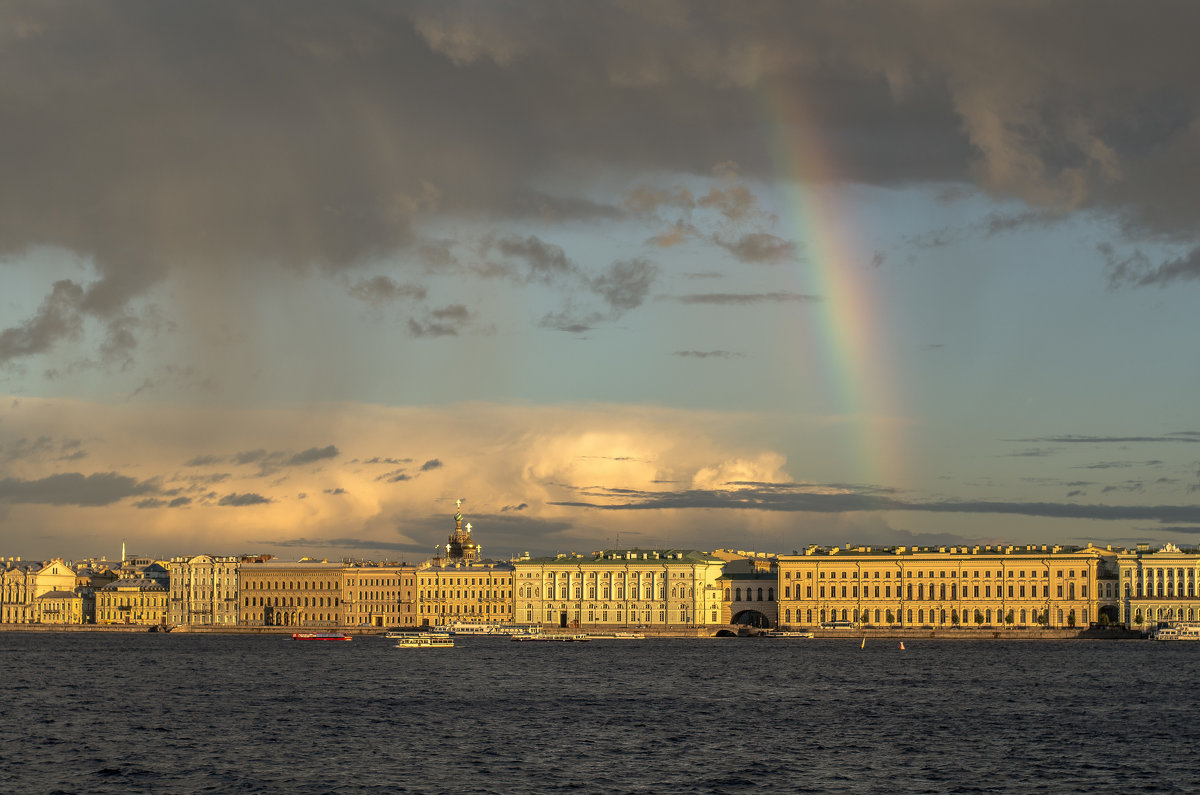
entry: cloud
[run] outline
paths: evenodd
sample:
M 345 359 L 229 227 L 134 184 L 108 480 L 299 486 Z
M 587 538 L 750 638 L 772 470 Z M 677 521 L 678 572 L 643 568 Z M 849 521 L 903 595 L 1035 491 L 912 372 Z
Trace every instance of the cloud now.
M 431 471 L 442 468 L 443 464 L 440 460 L 435 458 L 425 461 L 420 468 L 420 471 L 424 472 Z
M 1157 436 L 1099 436 L 1071 435 L 1051 436 L 1028 439 L 1019 439 L 1011 441 L 1036 443 L 1041 442 L 1070 444 L 1149 443 L 1169 442 L 1200 443 L 1200 432 L 1192 431 L 1181 431 Z
M 703 351 L 687 350 L 689 351 L 676 351 L 672 355 L 685 358 L 699 358 L 701 359 L 714 358 L 728 359 L 733 358 L 745 358 L 745 353 L 732 352 L 723 350 Z
M 242 507 L 269 504 L 272 500 L 256 493 L 238 493 L 234 492 L 223 496 L 218 500 L 218 505 L 229 507 Z
M 659 270 L 646 259 L 637 258 L 629 260 L 614 262 L 605 273 L 592 279 L 590 283 L 591 289 L 604 298 L 613 313 L 618 315 L 638 307 L 643 303 L 657 276 Z
M 153 481 L 141 481 L 113 472 L 86 474 L 77 473 L 61 473 L 34 480 L 23 480 L 11 477 L 0 479 L 0 502 L 55 505 L 100 506 L 110 505 L 128 497 L 157 493 L 160 487 Z
M 186 507 L 192 503 L 191 498 L 181 496 L 168 500 L 157 498 L 147 498 L 133 503 L 133 506 L 138 509 L 169 508 L 173 508 Z
M 1110 288 L 1155 286 L 1164 287 L 1176 282 L 1200 280 L 1200 246 L 1192 248 L 1181 256 L 1167 260 L 1155 265 L 1140 251 L 1135 251 L 1123 259 L 1118 257 L 1110 244 L 1102 244 L 1097 248 L 1106 259 Z
M 713 242 L 730 253 L 738 260 L 745 263 L 777 264 L 796 261 L 798 257 L 798 249 L 795 242 L 784 240 L 766 232 L 746 233 L 734 241 L 726 240 L 716 235 L 712 236 Z
M 362 279 L 355 282 L 349 287 L 348 293 L 357 299 L 373 303 L 379 303 L 392 302 L 403 299 L 424 300 L 427 295 L 427 289 L 418 285 L 398 283 L 389 277 L 380 275 L 369 279 Z
M 610 493 L 603 489 L 591 490 L 592 500 L 562 501 L 553 504 L 610 511 L 715 508 L 768 511 L 834 513 L 866 511 L 916 511 L 938 513 L 1017 515 L 1069 519 L 1086 519 L 1108 521 L 1154 520 L 1161 522 L 1200 522 L 1200 505 L 1116 505 L 1034 502 L 1008 502 L 961 500 L 910 501 L 832 485 L 814 489 L 812 485 L 789 483 L 770 484 L 735 481 L 723 489 L 699 488 L 676 492 L 639 492 L 627 490 Z M 719 479 L 706 478 L 712 484 Z
M 337 447 L 332 444 L 322 448 L 313 447 L 293 455 L 285 462 L 290 466 L 297 466 L 312 463 L 321 460 L 334 458 L 339 455 L 339 451 Z
M 766 303 L 800 303 L 817 302 L 822 300 L 820 296 L 784 291 L 779 291 L 768 293 L 707 293 L 672 296 L 672 300 L 685 304 L 702 304 L 732 306 L 752 305 Z
M 80 311 L 83 295 L 83 288 L 71 280 L 61 280 L 54 283 L 51 291 L 33 317 L 22 324 L 0 331 L 0 364 L 50 350 L 55 343 L 64 338 L 77 338 L 82 334 L 83 321 Z

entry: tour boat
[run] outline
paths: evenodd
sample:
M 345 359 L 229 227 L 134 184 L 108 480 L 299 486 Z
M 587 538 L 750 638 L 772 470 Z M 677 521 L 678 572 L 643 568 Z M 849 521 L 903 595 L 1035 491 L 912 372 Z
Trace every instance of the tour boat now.
M 589 635 L 582 633 L 575 634 L 555 633 L 524 633 L 511 636 L 513 641 L 563 642 L 586 642 L 592 639 Z
M 323 633 L 293 633 L 292 640 L 309 640 L 332 641 L 352 641 L 352 636 L 340 633 L 332 633 L 327 632 Z
M 1200 624 L 1171 624 L 1161 625 L 1151 630 L 1149 638 L 1159 641 L 1200 641 Z
M 452 648 L 454 644 L 454 639 L 451 635 L 443 633 L 415 633 L 398 638 L 395 648 Z
M 774 630 L 763 633 L 763 637 L 774 638 L 794 638 L 811 639 L 815 636 L 813 632 L 809 632 L 788 630 Z

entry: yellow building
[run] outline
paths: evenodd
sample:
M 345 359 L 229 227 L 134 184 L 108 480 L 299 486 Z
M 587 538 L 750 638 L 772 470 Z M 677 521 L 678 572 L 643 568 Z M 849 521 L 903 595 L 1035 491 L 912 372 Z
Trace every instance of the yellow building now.
M 75 591 L 60 591 L 56 590 L 40 594 L 34 601 L 34 623 L 46 624 L 78 625 L 85 624 L 84 597 Z
M 41 564 L 21 561 L 20 558 L 9 558 L 5 563 L 2 580 L 0 580 L 0 620 L 4 623 L 28 623 L 34 620 L 33 604 L 35 588 L 35 575 L 38 569 L 42 568 Z
M 276 626 L 318 628 L 333 628 L 342 623 L 342 598 L 343 564 L 305 559 L 298 561 L 283 561 L 265 558 L 243 559 L 238 568 L 239 624 L 246 626 Z
M 612 629 L 634 627 L 663 628 L 690 628 L 722 625 L 722 593 L 719 582 L 724 560 L 696 550 L 601 550 L 589 556 L 561 554 L 552 558 L 527 558 L 514 561 L 515 621 L 546 626 Z
M 403 627 L 416 625 L 417 584 L 416 567 L 408 564 L 386 564 L 361 563 L 347 565 L 342 571 L 342 623 L 349 628 L 362 626 L 381 627 Z
M 1200 579 L 1200 553 L 1193 551 L 1184 552 L 1172 543 L 1152 552 L 1148 544 L 1139 544 L 1135 551 L 1123 552 L 1117 555 L 1120 594 L 1118 602 L 1120 622 L 1133 629 L 1150 629 L 1160 622 L 1171 621 L 1200 621 L 1200 595 L 1197 584 Z
M 417 598 L 414 620 L 421 625 L 430 626 L 454 623 L 504 624 L 513 623 L 513 566 L 506 562 L 482 559 L 482 549 L 471 536 L 472 525 L 468 522 L 464 527 L 461 509 L 462 500 L 457 500 L 454 527 L 444 548 L 439 546 L 437 556 L 416 568 Z
M 778 576 L 775 556 L 751 552 L 716 550 L 713 555 L 726 561 L 718 584 L 722 590 L 722 623 L 763 628 L 778 626 L 778 602 L 776 596 Z
M 159 578 L 135 575 L 122 578 L 100 588 L 95 593 L 96 602 L 95 611 L 97 624 L 109 625 L 116 624 L 162 625 L 167 623 L 169 589 Z
M 1115 557 L 1112 552 L 1095 548 L 980 546 L 931 548 L 811 547 L 802 555 L 778 556 L 779 620 L 784 627 L 818 628 L 823 626 L 917 628 L 977 627 L 984 628 L 1086 627 L 1098 618 L 1097 581 L 1102 559 Z
M 172 625 L 221 626 L 234 626 L 238 620 L 238 579 L 237 572 L 239 557 L 198 556 L 173 558 L 168 564 L 170 588 L 169 621 Z

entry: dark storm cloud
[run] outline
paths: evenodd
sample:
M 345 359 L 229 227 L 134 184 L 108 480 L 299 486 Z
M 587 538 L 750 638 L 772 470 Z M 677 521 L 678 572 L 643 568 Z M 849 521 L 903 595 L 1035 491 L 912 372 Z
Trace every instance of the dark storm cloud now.
M 279 268 L 337 274 L 407 251 L 406 267 L 439 268 L 450 262 L 448 248 L 424 239 L 428 219 L 538 217 L 549 221 L 614 220 L 618 210 L 570 186 L 551 191 L 532 182 L 572 172 L 575 185 L 647 173 L 712 175 L 711 164 L 736 159 L 738 178 L 758 179 L 780 173 L 768 136 L 822 153 L 827 177 L 884 185 L 974 185 L 981 192 L 1059 211 L 1091 209 L 1120 218 L 1129 234 L 1180 239 L 1189 251 L 1178 258 L 1117 273 L 1120 284 L 1166 284 L 1197 275 L 1195 218 L 1200 210 L 1199 51 L 1194 45 L 1200 5 L 1158 2 L 1152 14 L 1136 3 L 749 2 L 745 3 L 512 3 L 243 2 L 167 3 L 127 0 L 78 4 L 15 1 L 0 8 L 0 219 L 0 259 L 46 245 L 72 252 L 88 264 L 87 275 L 61 281 L 0 331 L 0 364 L 50 352 L 93 319 L 106 329 L 105 354 L 129 357 L 143 329 L 130 304 L 174 269 L 186 268 L 215 282 L 240 268 Z M 730 184 L 700 194 L 630 194 L 619 211 L 629 215 L 704 210 L 741 224 L 754 215 L 745 187 Z M 566 258 L 505 232 L 525 279 L 553 279 Z M 991 224 L 997 233 L 1027 222 L 1020 212 Z M 390 287 L 344 278 L 377 297 Z M 413 333 L 435 336 L 445 329 L 419 322 Z M 773 103 L 776 96 L 801 96 L 804 102 Z M 758 247 L 759 255 L 781 256 L 785 250 Z
M 112 472 L 84 475 L 80 473 L 62 473 L 35 480 L 24 480 L 12 477 L 0 479 L 0 502 L 54 505 L 105 506 L 129 497 L 158 493 L 159 489 L 155 481 L 141 481 Z
M 712 293 L 690 294 L 670 297 L 674 300 L 684 304 L 700 304 L 734 306 L 749 305 L 765 303 L 797 303 L 816 302 L 822 300 L 820 296 L 783 291 L 768 293 Z
M 425 461 L 420 468 L 420 471 L 425 472 L 435 470 L 441 468 L 444 464 L 437 458 Z
M 594 489 L 590 493 L 591 500 L 554 502 L 550 504 L 606 510 L 639 510 L 716 508 L 795 512 L 837 513 L 871 511 L 904 511 L 1035 516 L 1053 518 L 1110 520 L 1153 520 L 1161 522 L 1200 522 L 1200 505 L 1161 505 L 1139 506 L 1035 502 L 1011 503 L 1007 502 L 956 500 L 915 501 L 902 499 L 862 488 L 831 493 L 814 491 L 812 486 L 796 484 L 731 484 L 739 487 L 732 490 L 691 490 L 676 492 L 646 492 Z
M 256 493 L 231 493 L 221 497 L 217 505 L 229 507 L 242 507 L 266 504 L 273 502 L 270 499 Z

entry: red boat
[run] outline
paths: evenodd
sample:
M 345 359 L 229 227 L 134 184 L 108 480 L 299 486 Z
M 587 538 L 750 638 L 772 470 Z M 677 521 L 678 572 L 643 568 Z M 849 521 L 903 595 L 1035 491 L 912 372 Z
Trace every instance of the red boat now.
M 339 633 L 295 633 L 291 636 L 293 640 L 311 640 L 334 641 L 352 641 L 352 636 Z

